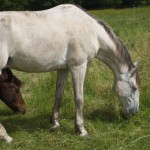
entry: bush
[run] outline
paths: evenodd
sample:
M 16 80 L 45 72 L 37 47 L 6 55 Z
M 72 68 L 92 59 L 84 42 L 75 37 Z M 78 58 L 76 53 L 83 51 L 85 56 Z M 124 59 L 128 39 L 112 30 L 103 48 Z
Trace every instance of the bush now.
M 107 8 L 114 7 L 112 8 L 121 7 L 126 7 L 137 6 L 150 5 L 150 0 L 42 0 L 44 1 L 38 0 L 0 0 L 0 11 L 7 10 L 41 10 L 50 8 L 60 4 L 69 3 L 79 5 L 86 9 L 92 9 Z

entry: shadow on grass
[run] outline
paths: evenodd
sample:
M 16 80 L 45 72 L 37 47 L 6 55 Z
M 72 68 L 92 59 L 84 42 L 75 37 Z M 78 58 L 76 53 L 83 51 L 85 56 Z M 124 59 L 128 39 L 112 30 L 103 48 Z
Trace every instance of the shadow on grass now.
M 13 116 L 11 115 L 13 114 L 11 110 L 9 112 L 8 109 L 0 109 L 0 116 L 7 116 L 5 117 L 9 116 Z
M 29 114 L 28 113 L 24 115 L 11 113 L 4 111 L 6 112 L 2 114 L 6 115 L 4 116 L 0 119 L 0 121 L 4 126 L 10 135 L 12 135 L 14 133 L 19 132 L 21 133 L 22 131 L 27 133 L 31 133 L 33 134 L 38 132 L 42 132 L 45 131 L 49 133 L 49 134 L 54 133 L 56 134 L 62 132 L 62 134 L 66 134 L 70 135 L 74 134 L 74 128 L 70 127 L 68 129 L 68 123 L 69 125 L 70 126 L 70 122 L 72 122 L 72 118 L 71 120 L 68 120 L 68 118 L 66 123 L 64 123 L 60 119 L 61 127 L 55 131 L 51 131 L 50 129 L 52 126 L 52 124 L 50 122 L 50 113 L 38 113 L 33 115 Z M 2 111 L 3 110 L 0 110 L 0 115 Z M 62 117 L 65 119 L 65 116 Z M 72 126 L 74 127 L 74 125 Z
M 0 120 L 2 124 L 7 128 L 5 129 L 9 129 L 10 130 L 9 133 L 14 132 L 18 130 L 26 130 L 28 132 L 33 132 L 39 129 L 49 129 L 50 127 L 49 114 L 42 114 L 38 115 L 40 114 L 29 116 L 28 114 L 23 115 L 19 114 L 14 114 L 12 111 L 12 113 L 4 111 L 3 112 L 1 109 L 0 114 L 5 116 Z
M 97 109 L 93 111 L 89 114 L 86 115 L 86 118 L 92 120 L 99 120 L 103 122 L 115 122 L 121 119 L 122 120 L 126 120 L 127 118 L 127 116 L 121 111 L 116 111 L 115 108 L 114 108 L 111 106 L 107 106 L 103 107 L 99 109 Z
M 24 115 L 17 114 L 17 115 L 10 111 L 3 109 L 1 110 L 0 111 L 0 115 L 3 116 L 1 120 L 0 120 L 4 126 L 5 126 L 8 130 L 11 135 L 13 132 L 17 132 L 21 130 L 23 130 L 26 132 L 32 133 L 43 130 L 50 131 L 51 124 L 50 123 L 50 113 L 43 112 L 43 113 L 40 112 L 33 115 L 34 114 L 29 114 L 28 112 Z M 86 119 L 92 120 L 94 121 L 99 120 L 103 122 L 110 122 L 114 123 L 119 121 L 120 120 L 125 120 L 127 119 L 123 113 L 115 110 L 112 105 L 108 105 L 106 106 L 95 110 L 89 113 L 87 113 L 84 115 Z M 72 130 L 68 130 L 68 125 L 66 128 L 66 125 L 62 125 L 62 126 L 59 130 L 59 131 L 62 129 L 64 133 L 68 132 L 68 134 L 72 134 Z M 68 121 L 74 119 L 74 118 L 70 117 Z M 64 115 L 63 118 L 66 118 Z

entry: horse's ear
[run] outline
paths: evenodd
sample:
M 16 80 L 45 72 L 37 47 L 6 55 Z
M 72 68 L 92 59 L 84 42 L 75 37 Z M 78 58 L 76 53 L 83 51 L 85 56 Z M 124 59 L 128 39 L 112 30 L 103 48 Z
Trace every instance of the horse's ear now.
M 1 74 L 0 77 L 0 83 L 4 82 L 4 78 Z
M 11 70 L 9 69 L 11 68 L 5 68 L 5 70 L 4 68 L 2 72 L 5 74 L 6 72 L 7 76 L 7 80 L 10 82 L 11 82 L 13 78 L 13 74 Z
M 139 62 L 135 62 L 134 65 L 135 66 L 130 72 L 130 77 L 134 77 L 133 76 L 136 72 L 139 66 Z
M 0 75 L 0 88 L 4 88 L 6 84 L 5 85 L 5 81 L 7 78 L 7 74 L 2 72 Z
M 20 80 L 15 76 L 13 76 L 13 82 L 19 87 L 21 87 L 22 84 Z

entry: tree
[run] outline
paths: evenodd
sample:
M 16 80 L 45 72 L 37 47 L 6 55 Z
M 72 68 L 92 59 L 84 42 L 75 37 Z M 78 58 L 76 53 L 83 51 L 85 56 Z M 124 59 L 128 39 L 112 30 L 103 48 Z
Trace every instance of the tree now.
M 28 4 L 28 1 L 26 0 L 22 0 L 24 1 L 20 0 L 12 0 L 14 1 L 10 0 L 0 0 L 0 11 L 7 10 L 24 10 Z
M 83 7 L 83 8 L 90 9 L 108 8 L 113 7 L 113 8 L 120 7 L 126 7 L 146 5 L 150 5 L 150 0 L 41 0 L 43 1 L 39 0 L 0 0 L 0 11 L 7 10 L 41 10 L 50 8 L 60 4 L 69 3 L 79 5 Z

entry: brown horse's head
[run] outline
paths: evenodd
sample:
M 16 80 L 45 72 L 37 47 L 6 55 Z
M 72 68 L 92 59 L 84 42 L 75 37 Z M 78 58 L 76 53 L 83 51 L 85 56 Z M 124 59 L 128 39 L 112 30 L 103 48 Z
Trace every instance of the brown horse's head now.
M 0 99 L 9 107 L 14 111 L 17 113 L 23 113 L 23 115 L 26 111 L 25 104 L 22 97 L 21 92 L 20 94 L 21 81 L 15 76 L 13 74 L 9 68 L 6 68 L 2 70 L 2 74 L 0 76 Z

